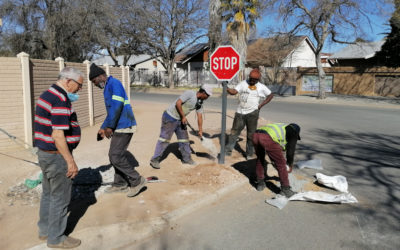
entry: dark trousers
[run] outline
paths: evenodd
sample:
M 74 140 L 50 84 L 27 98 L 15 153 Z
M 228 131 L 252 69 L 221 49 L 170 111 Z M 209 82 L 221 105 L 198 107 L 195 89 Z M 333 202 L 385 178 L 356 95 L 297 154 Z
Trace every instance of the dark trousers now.
M 280 145 L 272 140 L 272 139 L 268 134 L 264 133 L 260 133 L 256 132 L 253 136 L 253 142 L 255 149 L 257 157 L 256 167 L 256 171 L 257 179 L 264 179 L 264 174 L 265 170 L 264 169 L 263 164 L 265 164 L 265 154 L 268 154 L 270 160 L 274 162 L 280 179 L 281 186 L 289 186 L 288 173 L 286 167 L 286 161 L 284 156 L 283 151 Z
M 227 152 L 231 153 L 242 130 L 243 130 L 245 126 L 247 129 L 246 152 L 247 155 L 250 156 L 254 154 L 254 147 L 252 142 L 252 138 L 255 131 L 256 131 L 259 115 L 259 110 L 256 110 L 248 114 L 243 115 L 236 112 L 235 115 L 231 131 L 228 142 L 226 146 L 226 152 Z
M 57 244 L 64 241 L 66 237 L 64 234 L 67 223 L 67 218 L 68 206 L 70 202 L 71 194 L 72 180 L 67 177 L 66 174 L 68 170 L 67 164 L 61 154 L 52 154 L 39 150 L 38 153 L 39 164 L 43 173 L 42 186 L 42 194 L 40 204 L 38 228 L 39 226 L 39 236 L 48 236 L 47 242 L 50 244 Z
M 114 181 L 113 186 L 137 186 L 140 182 L 140 174 L 134 169 L 136 162 L 134 157 L 127 149 L 131 140 L 133 133 L 114 133 L 112 137 L 109 152 L 109 159 L 115 170 Z

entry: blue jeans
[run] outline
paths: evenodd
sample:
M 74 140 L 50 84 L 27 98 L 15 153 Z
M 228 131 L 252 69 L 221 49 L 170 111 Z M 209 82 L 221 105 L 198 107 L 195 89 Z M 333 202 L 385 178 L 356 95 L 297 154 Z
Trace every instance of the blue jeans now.
M 61 154 L 52 154 L 39 150 L 38 154 L 39 164 L 43 173 L 42 188 L 43 189 L 41 198 L 39 214 L 39 220 L 38 224 L 40 236 L 48 236 L 47 242 L 50 244 L 57 244 L 64 241 L 66 237 L 64 234 L 66 228 L 68 207 L 71 197 L 72 180 L 66 176 L 67 170 L 67 165 Z

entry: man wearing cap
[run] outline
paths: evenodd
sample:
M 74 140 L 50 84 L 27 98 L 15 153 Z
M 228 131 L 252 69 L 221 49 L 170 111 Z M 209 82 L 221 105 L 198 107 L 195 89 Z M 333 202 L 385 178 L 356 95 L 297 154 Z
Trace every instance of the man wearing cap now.
M 270 102 L 273 97 L 272 92 L 263 84 L 259 82 L 261 75 L 258 69 L 253 69 L 249 75 L 249 79 L 241 82 L 234 88 L 227 88 L 227 93 L 234 95 L 239 94 L 239 105 L 236 111 L 230 135 L 225 150 L 226 155 L 230 156 L 235 145 L 238 137 L 246 125 L 247 130 L 246 153 L 246 159 L 250 159 L 254 158 L 254 149 L 252 141 L 252 137 L 257 127 L 260 109 L 265 105 Z
M 160 136 L 157 142 L 155 152 L 151 159 L 150 164 L 153 168 L 158 169 L 160 168 L 160 161 L 164 152 L 168 145 L 173 133 L 175 133 L 177 137 L 179 145 L 179 149 L 182 155 L 182 163 L 193 165 L 197 164 L 191 159 L 191 152 L 188 134 L 186 126 L 188 122 L 186 117 L 192 110 L 196 110 L 199 132 L 199 136 L 201 139 L 203 132 L 202 126 L 203 122 L 203 106 L 202 108 L 203 101 L 212 95 L 212 87 L 209 85 L 203 85 L 197 92 L 190 90 L 186 91 L 171 104 L 164 112 L 162 116 L 162 122 Z
M 134 168 L 137 163 L 133 155 L 127 149 L 133 135 L 136 131 L 136 121 L 130 104 L 129 99 L 121 82 L 111 76 L 107 76 L 104 70 L 93 63 L 90 68 L 89 79 L 98 87 L 104 90 L 104 98 L 107 111 L 107 115 L 98 133 L 98 141 L 105 137 L 111 140 L 109 152 L 109 159 L 115 170 L 114 181 L 111 187 L 109 187 L 104 191 L 108 193 L 119 192 L 127 192 L 128 197 L 136 196 L 146 184 L 146 179 L 137 172 Z
M 293 167 L 294 157 L 297 141 L 300 140 L 300 126 L 294 123 L 289 124 L 275 123 L 258 128 L 253 135 L 253 142 L 257 157 L 256 165 L 257 185 L 257 190 L 262 191 L 266 186 L 265 181 L 265 177 L 267 177 L 267 164 L 265 158 L 265 154 L 267 154 L 275 168 L 277 169 L 281 185 L 281 194 L 289 198 L 296 193 L 291 190 L 288 177 L 288 173 L 292 171 Z M 282 151 L 286 151 L 286 161 L 283 155 Z M 285 166 L 288 165 L 289 169 Z

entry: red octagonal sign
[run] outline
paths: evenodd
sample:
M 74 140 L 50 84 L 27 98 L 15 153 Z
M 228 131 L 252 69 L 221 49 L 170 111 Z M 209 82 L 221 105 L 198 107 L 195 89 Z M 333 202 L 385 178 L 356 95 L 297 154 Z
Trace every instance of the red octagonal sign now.
M 213 75 L 215 76 L 217 80 L 222 81 L 229 81 L 239 72 L 240 66 L 240 57 L 238 52 L 231 46 L 219 46 L 211 56 L 210 59 L 210 69 Z

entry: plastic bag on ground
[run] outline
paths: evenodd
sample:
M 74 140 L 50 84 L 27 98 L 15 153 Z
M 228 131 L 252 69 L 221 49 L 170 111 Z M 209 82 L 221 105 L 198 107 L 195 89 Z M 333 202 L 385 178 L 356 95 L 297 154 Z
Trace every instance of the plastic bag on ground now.
M 316 173 L 316 178 L 318 182 L 319 183 L 326 186 L 334 189 L 340 192 L 348 193 L 348 185 L 346 177 L 340 175 L 334 176 L 328 176 L 320 173 Z
M 284 196 L 277 194 L 274 198 L 265 200 L 265 202 L 280 209 L 284 208 L 287 204 L 289 200 Z
M 40 184 L 42 183 L 43 175 L 44 174 L 40 173 L 38 179 L 36 180 L 27 179 L 25 180 L 24 185 L 30 189 L 32 189 L 36 187 Z
M 213 141 L 211 141 L 213 140 L 208 138 L 202 137 L 201 142 L 202 146 L 208 150 L 209 150 L 212 155 L 212 156 L 216 157 L 218 154 L 218 150 L 215 145 Z
M 325 192 L 321 192 L 309 191 L 308 192 L 298 193 L 289 198 L 289 201 L 297 200 L 304 201 L 316 201 L 332 203 L 358 203 L 358 201 L 354 196 L 349 193 L 334 194 L 330 194 Z
M 315 159 L 311 160 L 303 161 L 298 161 L 296 165 L 297 165 L 299 169 L 308 168 L 321 170 L 323 169 L 322 164 L 322 160 L 320 159 Z

